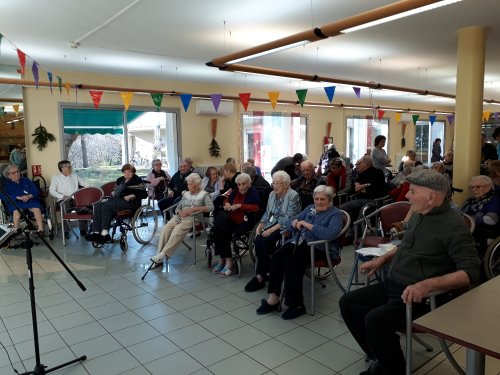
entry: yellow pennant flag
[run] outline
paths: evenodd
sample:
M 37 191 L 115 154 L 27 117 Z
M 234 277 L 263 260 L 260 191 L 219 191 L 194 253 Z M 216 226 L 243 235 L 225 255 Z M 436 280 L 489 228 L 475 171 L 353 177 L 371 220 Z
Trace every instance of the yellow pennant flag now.
M 70 90 L 71 86 L 69 82 L 66 81 L 64 85 L 67 93 L 68 97 L 70 96 Z
M 397 122 L 401 121 L 401 114 L 400 112 L 396 112 L 395 115 L 395 121 Z
M 275 109 L 278 99 L 280 92 L 268 92 L 268 96 L 271 103 L 273 109 Z
M 489 120 L 491 113 L 491 111 L 484 111 L 482 115 L 482 119 L 484 123 L 485 122 Z
M 15 104 L 12 106 L 16 116 L 20 115 L 19 114 L 19 104 Z
M 126 111 L 127 111 L 129 107 L 133 97 L 134 92 L 121 92 L 120 94 Z

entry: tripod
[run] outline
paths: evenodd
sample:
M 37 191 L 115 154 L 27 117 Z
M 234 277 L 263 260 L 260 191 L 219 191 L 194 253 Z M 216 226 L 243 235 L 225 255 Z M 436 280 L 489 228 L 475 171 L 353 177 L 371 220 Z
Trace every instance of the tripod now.
M 18 246 L 26 250 L 26 260 L 28 269 L 29 287 L 30 300 L 32 320 L 36 364 L 34 370 L 23 373 L 21 375 L 35 374 L 36 375 L 43 375 L 86 359 L 86 355 L 48 369 L 41 363 L 40 356 L 38 331 L 36 309 L 34 280 L 33 275 L 33 263 L 32 252 L 31 250 L 34 244 L 30 237 L 30 232 L 32 231 L 36 233 L 40 239 L 57 259 L 60 263 L 71 276 L 82 290 L 86 290 L 85 286 L 80 282 L 42 235 L 36 232 L 34 225 L 14 201 L 5 191 L 0 181 L 0 192 L 21 215 L 28 225 L 24 232 L 24 241 Z

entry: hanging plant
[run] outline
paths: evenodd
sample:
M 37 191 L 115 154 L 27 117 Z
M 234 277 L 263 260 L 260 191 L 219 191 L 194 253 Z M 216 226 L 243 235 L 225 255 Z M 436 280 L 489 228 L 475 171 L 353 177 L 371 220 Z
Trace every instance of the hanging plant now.
M 55 136 L 47 131 L 47 129 L 40 123 L 39 127 L 37 127 L 32 135 L 34 138 L 32 142 L 32 143 L 37 145 L 38 150 L 41 151 L 46 147 L 48 142 L 52 142 L 56 140 Z
M 215 138 L 217 129 L 217 119 L 212 119 L 211 122 L 211 127 L 212 139 L 209 148 L 209 152 L 210 156 L 215 157 L 220 157 L 221 153 L 220 152 L 220 147 L 217 142 Z

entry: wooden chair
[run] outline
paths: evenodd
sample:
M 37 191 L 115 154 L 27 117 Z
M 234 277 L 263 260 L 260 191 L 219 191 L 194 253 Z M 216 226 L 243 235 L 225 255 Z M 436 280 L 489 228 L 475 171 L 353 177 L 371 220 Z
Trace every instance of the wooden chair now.
M 61 202 L 61 226 L 63 245 L 66 245 L 65 237 L 64 222 L 67 221 L 78 220 L 91 221 L 93 215 L 92 213 L 80 212 L 80 210 L 87 208 L 102 200 L 104 194 L 102 189 L 95 187 L 88 187 L 77 190 L 73 195 L 73 197 L 68 197 Z M 70 212 L 66 212 L 64 202 L 70 199 L 74 199 L 74 206 L 72 207 Z M 70 229 L 77 238 L 79 237 L 70 225 Z

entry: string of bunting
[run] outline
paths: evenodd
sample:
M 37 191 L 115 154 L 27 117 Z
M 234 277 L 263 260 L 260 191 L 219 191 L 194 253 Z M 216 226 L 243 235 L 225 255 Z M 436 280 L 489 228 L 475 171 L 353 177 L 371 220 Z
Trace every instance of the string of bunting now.
M 51 94 L 53 94 L 53 75 L 52 71 L 40 64 L 0 33 L 0 46 L 3 40 L 7 40 L 17 52 L 22 79 L 26 72 L 26 62 L 28 57 L 32 62 L 32 73 L 34 80 L 36 89 L 38 89 L 40 76 L 40 70 L 46 71 Z M 98 109 L 103 97 L 104 91 L 100 90 L 89 90 L 89 94 L 96 109 Z M 62 76 L 56 75 L 57 85 L 60 95 L 62 95 L 62 88 L 64 87 L 69 99 L 71 88 L 71 84 L 67 81 L 63 84 Z M 134 96 L 134 92 L 119 92 L 126 110 L 128 110 Z M 239 93 L 239 99 L 245 111 L 248 111 L 248 107 L 252 93 L 246 92 L 244 93 Z M 164 94 L 160 93 L 151 93 L 151 99 L 158 112 L 162 104 Z M 280 95 L 280 91 L 269 91 L 268 94 L 269 101 L 273 110 L 275 109 Z M 192 94 L 186 93 L 181 93 L 180 98 L 185 112 L 187 112 L 192 99 Z M 210 94 L 210 99 L 217 113 L 224 94 Z M 323 88 L 329 103 L 333 103 L 335 94 L 336 86 L 329 86 Z M 298 103 L 303 107 L 308 93 L 308 89 L 297 89 L 296 94 L 298 99 Z M 361 87 L 352 87 L 354 94 L 357 99 L 361 99 Z M 396 112 L 396 122 L 410 122 L 408 118 L 401 119 L 401 114 Z M 491 117 L 492 111 L 483 111 L 483 121 L 486 121 Z M 416 125 L 420 115 L 415 114 L 411 115 L 412 124 Z M 429 123 L 433 125 L 436 120 L 436 115 L 429 115 Z M 378 119 L 381 120 L 386 111 L 378 110 L 377 115 Z M 450 126 L 454 121 L 454 115 L 448 115 L 447 120 Z M 78 86 L 76 83 L 74 87 L 76 102 L 78 99 Z M 499 112 L 494 112 L 493 115 L 496 121 L 499 116 Z

